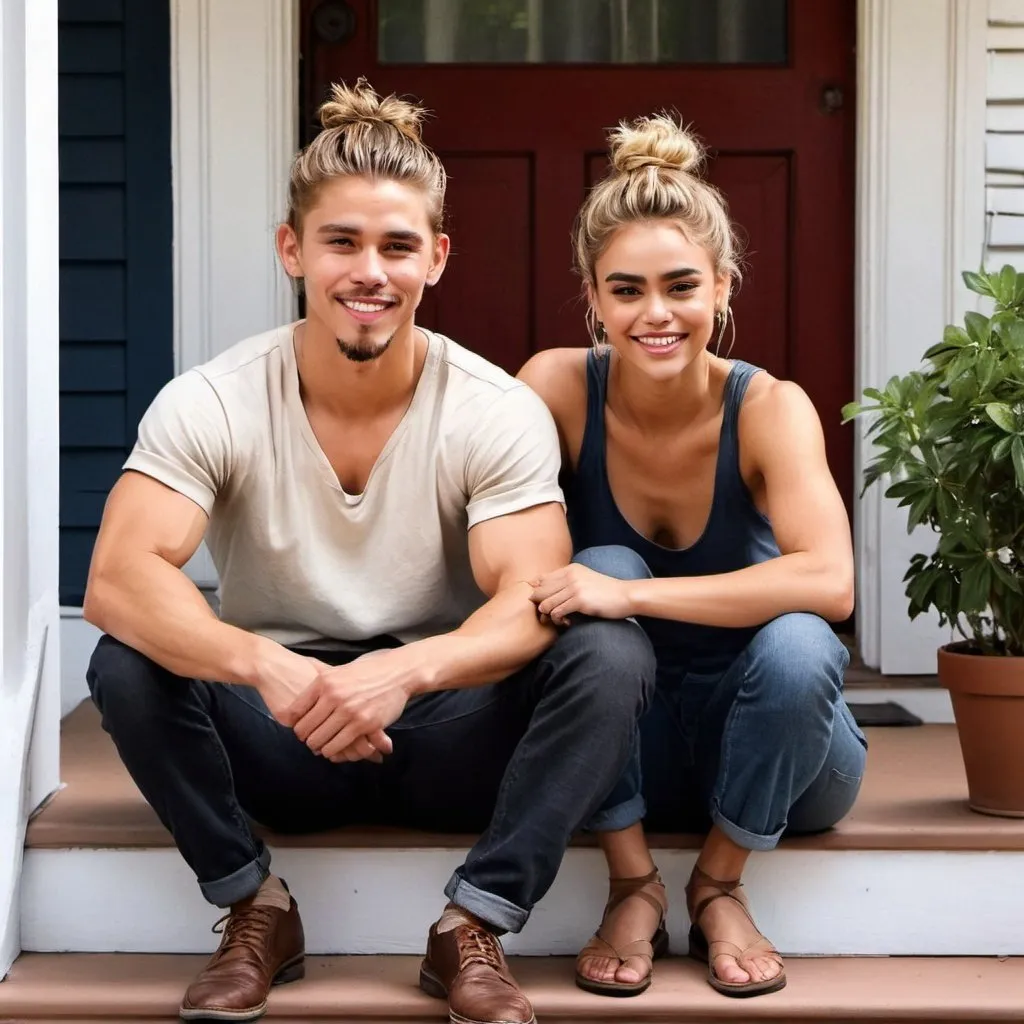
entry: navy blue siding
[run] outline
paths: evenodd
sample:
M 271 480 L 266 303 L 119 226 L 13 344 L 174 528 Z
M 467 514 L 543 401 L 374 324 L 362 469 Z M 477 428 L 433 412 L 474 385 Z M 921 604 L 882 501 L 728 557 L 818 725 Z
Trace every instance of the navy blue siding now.
M 60 593 L 63 604 L 81 604 L 89 561 L 105 499 L 135 438 L 138 420 L 158 389 L 173 374 L 172 309 L 172 206 L 170 149 L 171 121 L 169 11 L 168 0 L 59 0 L 60 259 L 61 521 Z

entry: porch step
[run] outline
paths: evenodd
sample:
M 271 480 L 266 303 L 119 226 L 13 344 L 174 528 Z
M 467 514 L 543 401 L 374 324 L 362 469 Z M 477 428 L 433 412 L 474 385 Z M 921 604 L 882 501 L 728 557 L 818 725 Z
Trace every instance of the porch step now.
M 782 992 L 750 1000 L 732 1000 L 716 994 L 704 981 L 704 969 L 692 960 L 674 958 L 657 962 L 655 982 L 646 994 L 632 999 L 608 999 L 579 991 L 572 982 L 573 960 L 562 958 L 518 958 L 510 966 L 535 1005 L 538 1020 L 665 1022 L 827 1021 L 831 1024 L 866 1021 L 974 1022 L 1020 1020 L 1024 1003 L 1024 959 L 942 958 L 934 959 L 891 958 L 793 959 L 787 965 L 789 984 Z M 188 981 L 205 960 L 201 957 L 156 955 L 26 955 L 15 964 L 7 981 L 0 985 L 0 1022 L 172 1021 Z M 418 957 L 361 957 L 309 957 L 305 980 L 273 990 L 267 1019 L 346 1022 L 436 1022 L 444 1019 L 444 1004 L 421 993 L 416 986 Z
M 868 769 L 860 800 L 851 816 L 827 834 L 785 840 L 778 851 L 752 857 L 746 879 L 759 924 L 786 954 L 932 956 L 1024 954 L 1024 820 L 983 817 L 967 810 L 965 780 L 955 731 L 946 725 L 871 730 Z M 209 930 L 218 913 L 201 899 L 192 876 L 122 767 L 91 706 L 83 705 L 64 722 L 63 775 L 66 785 L 30 825 L 23 877 L 22 948 L 44 952 L 204 953 L 217 941 Z M 275 870 L 287 879 L 302 908 L 310 953 L 420 953 L 429 923 L 438 915 L 443 884 L 474 838 L 390 829 L 347 829 L 315 836 L 266 836 L 274 851 Z M 556 882 L 522 934 L 507 939 L 510 954 L 571 954 L 594 928 L 607 892 L 602 856 L 584 836 L 571 847 Z M 702 839 L 697 835 L 651 836 L 673 902 L 669 922 L 675 952 L 685 952 L 686 920 L 680 895 Z

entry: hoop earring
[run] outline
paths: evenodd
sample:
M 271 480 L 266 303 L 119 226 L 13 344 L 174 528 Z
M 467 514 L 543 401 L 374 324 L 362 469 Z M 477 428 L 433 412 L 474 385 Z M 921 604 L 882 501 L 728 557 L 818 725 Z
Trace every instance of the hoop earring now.
M 720 356 L 720 349 L 727 325 L 731 320 L 732 332 L 730 343 L 724 358 L 728 359 L 735 343 L 736 334 L 735 318 L 730 305 L 724 310 L 716 311 L 714 319 L 715 325 L 718 331 L 715 353 L 716 356 Z
M 607 334 L 603 324 L 598 319 L 592 307 L 588 309 L 585 319 L 588 331 L 593 346 L 596 350 L 606 343 L 607 339 Z

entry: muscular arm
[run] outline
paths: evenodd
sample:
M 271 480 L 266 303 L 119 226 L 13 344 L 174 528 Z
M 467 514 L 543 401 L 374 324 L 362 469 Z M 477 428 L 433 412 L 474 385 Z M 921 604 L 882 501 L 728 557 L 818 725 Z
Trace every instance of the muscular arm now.
M 561 505 L 549 503 L 482 522 L 472 528 L 469 535 L 471 563 L 479 587 L 491 598 L 454 631 L 367 656 L 325 672 L 288 710 L 283 719 L 310 748 L 334 761 L 353 760 L 371 756 L 372 750 L 359 738 L 389 727 L 400 715 L 410 697 L 439 690 L 477 686 L 503 679 L 534 659 L 554 641 L 555 629 L 539 619 L 528 580 L 567 562 L 571 553 L 571 543 Z
M 316 664 L 262 637 L 220 622 L 197 587 L 180 569 L 200 545 L 207 523 L 206 513 L 190 499 L 142 474 L 127 471 L 112 490 L 105 509 L 90 568 L 83 612 L 86 620 L 180 676 L 257 686 L 272 707 L 281 705 L 316 679 Z
M 639 580 L 630 584 L 628 602 L 634 614 L 715 626 L 738 627 L 758 625 L 787 612 L 807 611 L 837 622 L 852 612 L 854 593 L 853 556 L 849 525 L 844 505 L 828 468 L 821 425 L 813 405 L 797 384 L 775 381 L 745 405 L 741 417 L 741 445 L 750 450 L 755 471 L 763 480 L 768 515 L 782 556 L 730 573 L 703 577 Z
M 617 581 L 575 564 L 543 577 L 532 595 L 539 611 L 561 624 L 574 612 L 614 618 L 638 615 L 720 627 L 745 627 L 759 625 L 787 612 L 808 611 L 833 621 L 845 619 L 852 611 L 854 590 L 852 546 L 846 512 L 827 465 L 823 435 L 818 417 L 806 394 L 793 383 L 774 381 L 744 404 L 740 422 L 741 446 L 751 459 L 754 475 L 763 482 L 767 510 L 781 553 L 780 557 L 729 573 L 698 577 L 659 578 L 630 581 Z
M 561 506 L 547 504 L 479 523 L 469 533 L 470 558 L 477 585 L 491 598 L 455 631 L 411 644 L 406 648 L 417 667 L 418 681 L 414 684 L 413 693 L 481 685 L 505 678 L 541 654 L 554 640 L 556 633 L 552 625 L 542 623 L 530 598 L 532 587 L 528 581 L 570 560 L 572 547 Z

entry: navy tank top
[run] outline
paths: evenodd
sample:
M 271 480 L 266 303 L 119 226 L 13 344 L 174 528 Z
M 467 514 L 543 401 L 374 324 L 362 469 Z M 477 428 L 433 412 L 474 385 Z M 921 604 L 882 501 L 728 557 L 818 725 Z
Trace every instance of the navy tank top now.
M 777 557 L 780 553 L 769 521 L 757 508 L 740 474 L 738 427 L 739 412 L 750 380 L 760 369 L 743 361 L 734 361 L 725 386 L 724 405 L 711 508 L 703 534 L 686 549 L 673 549 L 657 544 L 638 532 L 621 513 L 609 487 L 606 458 L 605 409 L 610 358 L 591 350 L 587 360 L 588 403 L 586 425 L 576 470 L 565 484 L 568 515 L 575 550 L 604 545 L 625 545 L 642 557 L 655 577 L 705 576 L 730 572 Z M 753 637 L 757 627 L 739 629 L 703 626 L 662 619 L 640 618 L 658 656 L 659 676 L 673 677 L 690 672 L 720 672 L 729 665 Z

